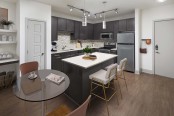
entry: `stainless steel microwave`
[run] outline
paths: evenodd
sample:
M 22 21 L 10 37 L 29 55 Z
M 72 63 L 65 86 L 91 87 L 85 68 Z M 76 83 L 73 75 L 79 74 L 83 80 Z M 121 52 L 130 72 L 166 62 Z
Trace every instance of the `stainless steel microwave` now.
M 113 39 L 113 33 L 101 33 L 100 35 L 100 39 Z

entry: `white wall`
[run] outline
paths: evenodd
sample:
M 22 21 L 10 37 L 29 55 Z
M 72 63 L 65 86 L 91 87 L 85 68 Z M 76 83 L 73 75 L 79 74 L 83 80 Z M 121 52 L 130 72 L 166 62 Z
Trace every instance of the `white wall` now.
M 33 19 L 44 21 L 46 22 L 46 49 L 45 47 L 46 53 L 46 68 L 50 69 L 51 67 L 51 7 L 52 6 L 41 3 L 33 1 L 25 0 L 20 0 L 19 2 L 19 6 L 18 10 L 20 17 L 19 30 L 20 34 L 19 37 L 20 45 L 19 49 L 20 55 L 20 63 L 24 63 L 25 61 L 25 54 L 26 48 L 25 50 L 26 44 L 25 46 L 26 35 L 25 31 L 26 25 L 26 18 Z
M 142 31 L 141 36 L 142 34 L 141 39 L 151 38 L 152 40 L 152 44 L 150 45 L 146 45 L 145 42 L 142 42 L 142 47 L 147 47 L 147 54 L 141 54 L 141 63 L 142 61 L 141 67 L 143 72 L 152 73 L 154 73 L 154 67 L 153 69 L 154 65 L 153 59 L 154 53 L 153 54 L 154 46 L 154 39 L 153 32 L 154 28 L 153 25 L 155 20 L 156 20 L 172 19 L 173 18 L 174 20 L 174 4 L 170 4 L 172 5 L 167 5 L 158 7 L 150 8 L 151 9 L 146 9 L 142 10 L 142 15 L 141 19 L 142 17 L 141 29 Z
M 141 27 L 140 29 L 141 25 L 140 27 L 141 23 L 141 10 L 139 9 L 135 9 L 135 73 L 138 74 L 140 73 L 140 51 L 139 53 L 140 45 L 140 41 Z

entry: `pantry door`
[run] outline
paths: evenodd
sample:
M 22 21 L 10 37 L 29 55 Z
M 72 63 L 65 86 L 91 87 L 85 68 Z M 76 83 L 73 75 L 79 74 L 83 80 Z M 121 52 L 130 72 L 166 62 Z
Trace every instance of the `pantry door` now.
M 155 24 L 155 74 L 158 75 L 167 77 L 174 78 L 174 46 L 174 20 L 165 20 L 163 21 L 156 21 Z
M 27 22 L 26 28 L 27 28 L 26 34 L 27 34 L 26 42 L 27 46 L 26 57 L 27 62 L 33 61 L 37 61 L 39 64 L 39 69 L 44 69 L 45 67 L 45 29 L 46 31 L 45 26 L 45 22 L 41 21 L 32 20 L 28 19 Z

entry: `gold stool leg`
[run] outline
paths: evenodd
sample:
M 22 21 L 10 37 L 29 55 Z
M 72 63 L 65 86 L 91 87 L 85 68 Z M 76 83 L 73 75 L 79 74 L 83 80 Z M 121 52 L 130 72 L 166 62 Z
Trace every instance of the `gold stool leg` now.
M 104 94 L 106 104 L 108 116 L 109 116 L 109 112 L 107 100 L 106 95 L 104 83 L 102 86 Z
M 92 79 L 90 82 L 91 85 L 90 90 L 90 94 L 92 97 L 92 88 L 93 90 L 92 85 Z M 89 106 L 88 104 L 89 108 L 91 104 L 91 99 L 89 102 Z
M 123 70 L 123 75 L 125 83 L 127 90 L 128 90 L 127 84 L 124 72 Z
M 122 100 L 122 96 L 121 87 L 118 79 L 115 80 L 119 82 L 116 83 L 118 83 L 119 91 L 120 89 L 121 98 Z
M 116 88 L 115 83 L 113 80 L 114 87 L 116 94 L 117 100 L 118 106 L 119 104 L 118 97 Z

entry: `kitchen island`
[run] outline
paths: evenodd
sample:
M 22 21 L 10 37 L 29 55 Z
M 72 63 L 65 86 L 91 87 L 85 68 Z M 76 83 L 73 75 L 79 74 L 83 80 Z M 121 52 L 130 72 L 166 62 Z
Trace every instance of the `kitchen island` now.
M 117 55 L 110 54 L 104 53 L 95 52 L 91 54 L 97 56 L 97 59 L 93 60 L 87 60 L 82 58 L 84 55 L 77 56 L 64 59 L 62 59 L 63 63 L 63 72 L 68 75 L 68 76 L 70 80 L 70 85 L 67 91 L 66 90 L 66 94 L 70 97 L 78 104 L 80 104 L 84 102 L 89 95 L 90 93 L 90 84 L 89 75 L 93 73 L 99 71 L 97 70 L 103 69 L 107 66 L 116 62 L 114 62 L 117 56 Z

